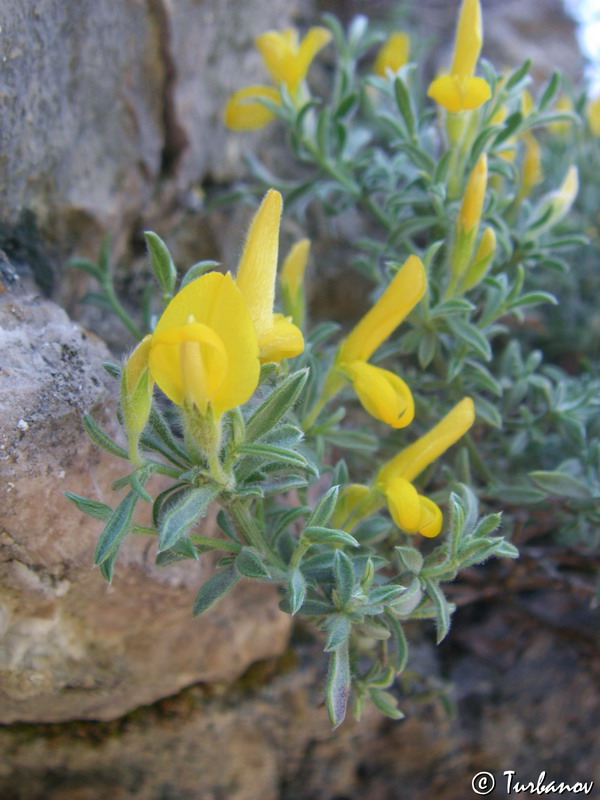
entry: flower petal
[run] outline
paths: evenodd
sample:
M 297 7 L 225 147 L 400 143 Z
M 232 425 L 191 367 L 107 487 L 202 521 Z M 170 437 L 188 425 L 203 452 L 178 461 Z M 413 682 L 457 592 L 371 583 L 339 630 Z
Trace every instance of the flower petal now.
M 482 20 L 481 9 L 479 0 L 463 0 L 459 16 L 456 34 L 453 60 L 451 72 L 460 77 L 467 77 L 472 76 L 479 57 L 483 41 L 482 30 Z
M 302 333 L 298 327 L 292 322 L 290 317 L 286 317 L 282 314 L 277 313 L 272 316 L 273 323 L 271 328 L 262 334 L 258 340 L 260 352 L 260 360 L 264 363 L 272 361 L 278 362 L 283 358 L 291 358 L 303 352 L 304 348 L 304 341 Z
M 236 283 L 245 300 L 251 315 L 259 339 L 270 331 L 273 321 L 273 312 L 278 253 L 279 231 L 282 208 L 282 198 L 280 193 L 271 188 L 265 196 L 251 223 L 242 255 L 237 270 Z
M 416 533 L 418 529 L 421 516 L 421 505 L 418 493 L 414 486 L 409 482 L 402 478 L 392 478 L 386 486 L 385 492 L 391 516 L 395 524 L 401 529 L 409 533 Z
M 374 63 L 373 68 L 374 73 L 382 77 L 386 77 L 387 69 L 395 73 L 408 62 L 410 53 L 410 37 L 405 31 L 393 31 L 383 44 L 379 50 Z
M 276 115 L 260 101 L 260 98 L 265 98 L 277 104 L 281 102 L 279 91 L 272 87 L 260 85 L 250 85 L 233 93 L 226 104 L 224 111 L 224 121 L 226 126 L 233 130 L 249 130 L 258 129 L 269 123 Z
M 340 368 L 350 379 L 362 405 L 371 415 L 395 428 L 402 428 L 409 424 L 414 416 L 414 403 L 410 389 L 404 381 L 390 371 L 369 364 L 363 361 L 357 361 L 350 364 L 345 364 Z
M 471 398 L 465 397 L 452 408 L 450 412 L 427 433 L 405 448 L 386 464 L 379 472 L 378 483 L 385 487 L 393 477 L 401 477 L 411 481 L 469 430 L 475 419 L 474 406 Z
M 420 300 L 425 292 L 426 278 L 424 266 L 418 257 L 410 256 L 394 277 L 381 296 L 355 327 L 341 344 L 338 359 L 339 363 L 350 363 L 354 361 L 366 361 L 372 354 L 390 335 Z
M 449 111 L 456 113 L 467 110 L 478 108 L 491 97 L 491 90 L 489 85 L 483 78 L 477 77 L 462 78 L 453 74 L 440 76 L 433 81 L 428 88 L 427 95 L 433 99 Z
M 433 538 L 439 535 L 442 528 L 443 520 L 443 516 L 439 507 L 431 500 L 425 496 L 419 495 L 421 507 L 421 516 L 419 522 L 418 532 L 422 535 L 428 538 Z
M 152 338 L 150 365 L 153 376 L 163 391 L 176 403 L 181 405 L 183 401 L 183 384 L 180 361 L 178 369 L 174 371 L 164 352 L 154 346 L 164 337 L 167 343 L 179 334 L 168 331 L 187 325 L 190 317 L 210 329 L 222 343 L 227 359 L 226 374 L 221 377 L 223 359 L 217 354 L 218 348 L 212 348 L 205 354 L 209 378 L 207 383 L 211 404 L 217 416 L 228 410 L 244 403 L 252 394 L 258 383 L 260 367 L 258 359 L 258 346 L 254 326 L 245 302 L 230 274 L 211 272 L 189 283 L 171 301 L 160 318 Z
M 419 533 L 426 537 L 433 538 L 440 533 L 443 519 L 441 511 L 437 505 L 427 497 L 420 495 L 412 484 L 405 479 L 396 477 L 391 479 L 386 486 L 385 492 L 389 510 L 393 520 L 399 528 L 410 534 Z

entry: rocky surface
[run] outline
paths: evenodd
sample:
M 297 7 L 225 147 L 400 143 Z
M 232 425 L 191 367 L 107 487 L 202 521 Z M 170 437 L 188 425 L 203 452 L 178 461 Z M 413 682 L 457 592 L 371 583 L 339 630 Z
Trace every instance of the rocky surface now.
M 278 610 L 276 596 L 259 585 L 246 582 L 204 618 L 190 619 L 195 590 L 211 566 L 181 564 L 159 569 L 153 565 L 154 542 L 131 536 L 119 561 L 112 586 L 107 585 L 92 564 L 94 546 L 101 524 L 82 514 L 62 496 L 65 489 L 114 504 L 110 483 L 125 472 L 123 463 L 92 445 L 81 427 L 81 414 L 86 409 L 111 431 L 117 389 L 100 364 L 110 356 L 102 342 L 80 329 L 57 305 L 32 295 L 5 292 L 0 298 L 0 638 L 0 723 L 22 720 L 51 721 L 77 718 L 112 719 L 144 703 L 151 703 L 197 681 L 228 681 L 240 675 L 253 661 L 280 653 L 287 641 L 290 620 Z
M 548 781 L 600 781 L 600 702 L 597 691 L 598 659 L 585 635 L 578 637 L 576 620 L 585 631 L 590 621 L 585 603 L 550 589 L 497 605 L 478 604 L 458 613 L 451 641 L 439 650 L 425 641 L 413 650 L 412 673 L 403 684 L 401 705 L 408 717 L 399 723 L 384 720 L 370 709 L 359 724 L 348 719 L 337 732 L 331 732 L 320 700 L 325 664 L 317 643 L 302 637 L 283 658 L 253 667 L 241 680 L 229 688 L 201 685 L 111 723 L 71 723 L 61 726 L 16 726 L 0 731 L 0 791 L 13 800 L 277 800 L 459 800 L 473 796 L 470 779 L 481 770 L 493 773 L 498 785 L 493 797 L 507 796 L 505 770 L 514 770 L 520 782 L 536 781 L 544 770 Z M 455 716 L 448 718 L 439 701 L 431 700 L 447 681 Z M 568 622 L 572 629 L 569 640 L 560 634 L 561 627 Z M 565 792 L 548 796 L 575 797 L 580 795 Z

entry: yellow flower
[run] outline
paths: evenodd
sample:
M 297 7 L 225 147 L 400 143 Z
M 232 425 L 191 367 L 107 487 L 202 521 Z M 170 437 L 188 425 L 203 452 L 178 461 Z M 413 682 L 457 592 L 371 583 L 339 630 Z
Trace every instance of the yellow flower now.
M 278 90 L 272 87 L 260 85 L 250 85 L 233 93 L 225 107 L 224 114 L 225 125 L 232 130 L 251 130 L 261 128 L 274 118 L 274 113 L 261 102 L 260 97 L 280 105 L 280 95 Z
M 245 246 L 237 270 L 236 283 L 245 301 L 256 330 L 261 362 L 278 361 L 285 357 L 292 357 L 302 352 L 304 348 L 304 340 L 301 332 L 293 323 L 289 317 L 273 312 L 278 255 L 279 228 L 282 209 L 282 201 L 281 194 L 272 188 L 266 194 L 250 226 Z
M 473 401 L 467 397 L 462 400 L 439 422 L 426 434 L 407 447 L 381 468 L 376 479 L 376 484 L 385 495 L 392 518 L 399 527 L 409 533 L 418 533 L 431 537 L 438 535 L 442 526 L 442 513 L 435 503 L 418 493 L 411 482 L 430 464 L 458 440 L 472 426 L 475 417 Z
M 284 83 L 291 94 L 294 94 L 306 76 L 309 68 L 316 55 L 331 39 L 331 33 L 324 27 L 317 26 L 310 28 L 303 40 L 299 40 L 298 31 L 293 28 L 287 28 L 280 32 L 274 31 L 268 31 L 257 37 L 256 44 L 263 58 L 264 63 L 272 78 L 277 84 Z
M 540 206 L 540 216 L 544 215 L 550 206 L 551 212 L 548 218 L 541 226 L 536 229 L 536 235 L 546 231 L 565 217 L 571 208 L 577 195 L 579 187 L 578 170 L 576 166 L 572 165 L 568 170 L 562 183 L 558 189 L 548 193 L 544 199 Z
M 121 374 L 121 406 L 129 448 L 129 455 L 131 462 L 137 465 L 140 461 L 138 446 L 140 437 L 150 414 L 154 381 L 149 373 L 148 361 L 152 336 L 147 335 L 140 342 L 124 365 Z
M 307 266 L 310 248 L 310 241 L 305 238 L 295 243 L 290 250 L 283 264 L 280 275 L 280 283 L 283 306 L 292 318 L 293 323 L 302 329 L 305 307 L 304 276 Z
M 526 131 L 522 136 L 522 140 L 524 145 L 524 151 L 521 175 L 521 185 L 519 193 L 519 198 L 529 195 L 532 189 L 543 180 L 543 175 L 541 165 L 541 148 L 536 138 L 530 131 Z
M 459 281 L 468 269 L 471 262 L 486 194 L 487 182 L 487 157 L 484 152 L 479 158 L 469 176 L 463 197 L 456 224 L 456 230 L 450 260 L 450 279 L 447 290 L 446 296 L 453 296 Z
M 412 484 L 404 478 L 397 477 L 390 480 L 386 485 L 385 492 L 389 510 L 393 520 L 399 528 L 410 534 L 418 533 L 429 538 L 437 536 L 442 529 L 443 517 L 440 508 L 430 499 L 418 493 Z
M 177 405 L 196 407 L 203 417 L 210 411 L 218 419 L 224 412 L 240 405 L 250 398 L 258 383 L 259 373 L 258 346 L 254 327 L 248 308 L 240 291 L 229 274 L 211 272 L 196 279 L 183 288 L 170 302 L 160 318 L 150 340 L 148 361 L 151 375 L 163 392 Z
M 590 100 L 586 108 L 586 113 L 587 119 L 592 135 L 598 137 L 600 136 L 600 96 Z
M 487 226 L 482 235 L 470 265 L 460 281 L 460 290 L 463 292 L 472 288 L 480 282 L 485 276 L 492 262 L 496 249 L 496 235 L 493 228 Z
M 470 174 L 464 194 L 457 222 L 457 230 L 468 233 L 477 228 L 480 222 L 487 185 L 487 157 L 484 152 L 479 158 Z
M 299 101 L 301 85 L 315 56 L 331 40 L 331 33 L 325 28 L 317 26 L 309 29 L 305 37 L 299 41 L 298 32 L 293 28 L 287 28 L 282 31 L 268 31 L 257 37 L 256 44 L 261 54 L 266 68 L 277 85 L 284 84 L 294 100 Z M 224 111 L 224 122 L 230 129 L 239 130 L 257 129 L 268 123 L 274 116 L 273 112 L 260 102 L 261 97 L 277 104 L 281 103 L 279 88 L 259 84 L 246 87 L 237 91 L 229 98 Z
M 420 300 L 426 289 L 426 276 L 422 262 L 415 256 L 410 256 L 394 277 L 382 295 L 341 344 L 335 362 L 336 370 L 330 384 L 330 396 L 341 386 L 338 376 L 342 375 L 351 381 L 364 408 L 372 415 L 396 428 L 404 427 L 412 421 L 414 414 L 414 405 L 412 395 L 406 383 L 390 371 L 367 363 L 371 355 L 390 335 Z
M 491 97 L 491 88 L 483 78 L 473 76 L 482 45 L 482 31 L 481 10 L 479 0 L 463 0 L 457 28 L 452 66 L 449 74 L 438 77 L 430 84 L 427 95 L 451 112 L 458 112 L 478 108 Z
M 399 453 L 381 468 L 378 477 L 378 483 L 385 485 L 393 478 L 401 477 L 407 480 L 411 481 L 469 430 L 475 419 L 473 402 L 471 398 L 465 397 L 458 403 L 429 431 Z
M 374 63 L 373 68 L 374 73 L 382 77 L 386 77 L 387 71 L 390 70 L 395 73 L 409 61 L 410 53 L 410 37 L 406 32 L 398 30 L 391 33 L 379 50 Z

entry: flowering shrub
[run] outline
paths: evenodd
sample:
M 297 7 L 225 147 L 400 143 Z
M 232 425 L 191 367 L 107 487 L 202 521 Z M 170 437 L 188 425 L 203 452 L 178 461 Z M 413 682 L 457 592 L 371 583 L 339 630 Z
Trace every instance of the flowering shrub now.
M 199 558 L 210 549 L 223 552 L 214 574 L 200 587 L 193 614 L 205 612 L 242 578 L 277 583 L 283 610 L 312 618 L 331 657 L 325 695 L 332 725 L 343 721 L 349 697 L 358 716 L 368 700 L 393 719 L 402 716 L 390 687 L 407 662 L 406 620 L 435 619 L 438 642 L 447 634 L 453 609 L 442 588 L 466 567 L 495 556 L 516 558 L 517 548 L 497 532 L 501 513 L 520 504 L 549 502 L 558 496 L 577 502 L 577 514 L 591 520 L 594 494 L 582 473 L 589 467 L 559 460 L 563 441 L 583 443 L 598 401 L 595 382 L 570 380 L 531 346 L 526 323 L 534 307 L 558 302 L 542 285 L 556 265 L 555 251 L 583 244 L 580 234 L 560 234 L 578 192 L 578 167 L 567 163 L 556 182 L 544 186 L 541 153 L 552 124 L 578 124 L 574 110 L 551 110 L 560 85 L 555 76 L 537 99 L 527 93 L 528 64 L 505 77 L 480 60 L 482 28 L 479 0 L 463 0 L 450 71 L 431 82 L 426 95 L 408 58 L 411 44 L 406 32 L 394 31 L 363 71 L 363 56 L 380 38 L 360 16 L 346 34 L 332 16 L 301 39 L 295 30 L 265 33 L 256 41 L 275 86 L 241 87 L 225 105 L 225 123 L 239 132 L 277 120 L 287 129 L 289 150 L 302 167 L 299 178 L 278 179 L 253 159 L 255 177 L 267 190 L 251 224 L 236 274 L 216 272 L 214 262 L 200 262 L 180 277 L 166 246 L 154 233 L 146 234 L 150 258 L 164 306 L 155 326 L 145 334 L 130 320 L 141 341 L 122 367 L 106 366 L 121 382 L 121 417 L 129 448 L 118 445 L 87 415 L 83 424 L 96 443 L 134 466 L 114 487 L 128 491 L 115 508 L 69 493 L 78 508 L 105 522 L 94 557 L 109 581 L 123 540 L 129 534 L 156 536 L 159 565 Z M 363 216 L 368 232 L 356 241 L 355 267 L 373 281 L 371 308 L 346 336 L 331 321 L 311 326 L 303 286 L 311 242 L 297 241 L 284 260 L 279 279 L 282 313 L 274 311 L 282 196 L 300 219 L 311 202 L 333 217 L 354 206 Z M 335 48 L 333 89 L 328 97 L 312 96 L 306 78 L 312 60 L 331 42 Z M 105 253 L 99 264 L 77 262 L 104 286 L 104 300 L 124 316 L 113 292 Z M 218 535 L 210 535 L 198 524 L 213 503 L 218 505 Z M 152 528 L 132 522 L 137 502 L 152 502 Z M 171 484 L 153 499 L 144 486 L 151 474 L 165 475 Z M 491 506 L 480 519 L 476 492 Z

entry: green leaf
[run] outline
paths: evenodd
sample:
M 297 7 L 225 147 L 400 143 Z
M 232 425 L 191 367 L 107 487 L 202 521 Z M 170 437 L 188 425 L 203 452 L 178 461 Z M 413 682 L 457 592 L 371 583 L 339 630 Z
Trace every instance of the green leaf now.
M 281 424 L 276 427 L 264 435 L 260 440 L 260 444 L 267 444 L 286 449 L 292 449 L 303 439 L 304 435 L 303 431 L 299 428 L 290 424 Z
M 540 99 L 537 110 L 540 112 L 545 110 L 552 101 L 560 88 L 561 78 L 560 73 L 554 71 Z
M 246 443 L 253 442 L 272 429 L 297 400 L 308 377 L 308 370 L 304 369 L 293 373 L 280 384 L 253 413 L 246 423 Z
M 548 303 L 552 305 L 558 305 L 558 301 L 554 295 L 548 292 L 542 291 L 532 291 L 518 297 L 507 306 L 511 309 L 527 305 L 535 305 L 541 303 Z
M 154 274 L 165 296 L 172 297 L 177 276 L 177 271 L 172 259 L 171 255 L 164 241 L 155 233 L 151 231 L 145 231 L 144 236 L 149 251 L 151 267 Z
M 152 440 L 156 449 L 172 462 L 179 466 L 185 466 L 189 465 L 190 461 L 189 455 L 183 446 L 183 443 L 176 438 L 162 413 L 157 407 L 153 405 L 150 412 L 147 429 L 153 433 L 155 438 Z
M 342 550 L 337 550 L 335 554 L 333 567 L 337 592 L 341 606 L 345 607 L 351 600 L 355 582 L 355 575 L 353 565 L 351 560 Z
M 113 509 L 106 504 L 79 495 L 65 490 L 64 495 L 69 500 L 82 512 L 100 520 L 108 520 L 112 513 Z
M 339 486 L 332 486 L 320 499 L 307 521 L 307 528 L 314 527 L 321 527 L 326 526 L 334 511 L 337 503 L 339 491 Z
M 237 556 L 235 560 L 235 566 L 240 575 L 253 579 L 264 580 L 270 580 L 271 576 L 260 555 L 254 548 L 248 547 L 244 547 Z
M 397 708 L 397 700 L 391 693 L 375 688 L 369 688 L 369 695 L 371 700 L 378 710 L 386 716 L 397 721 L 405 717 L 404 713 Z
M 484 517 L 478 522 L 471 535 L 474 538 L 483 538 L 488 536 L 496 530 L 497 530 L 502 521 L 502 513 L 494 513 Z
M 371 605 L 388 605 L 393 604 L 398 600 L 402 599 L 406 593 L 406 587 L 396 584 L 387 584 L 389 585 L 379 586 L 372 589 L 367 598 L 366 604 Z
M 102 283 L 104 276 L 100 268 L 93 262 L 87 259 L 79 258 L 73 258 L 68 261 L 67 265 L 69 268 L 73 268 L 81 270 L 92 276 L 100 283 Z
M 351 629 L 351 620 L 347 615 L 339 613 L 337 614 L 331 614 L 325 621 L 324 626 L 328 632 L 324 650 L 326 652 L 331 652 L 337 649 L 346 643 L 349 637 Z
M 242 454 L 254 456 L 265 460 L 274 461 L 293 466 L 303 468 L 307 466 L 306 459 L 300 454 L 293 450 L 276 446 L 258 443 L 246 444 L 238 448 L 238 452 Z
M 326 686 L 326 704 L 330 722 L 335 730 L 345 719 L 347 704 L 350 693 L 351 678 L 348 640 L 344 644 L 333 651 L 330 657 L 329 668 Z
M 378 446 L 378 439 L 373 435 L 366 432 L 355 430 L 327 431 L 323 436 L 328 442 L 341 448 L 368 452 L 372 453 Z
M 213 260 L 203 260 L 193 265 L 187 270 L 182 279 L 180 285 L 180 289 L 184 288 L 188 284 L 208 271 L 213 270 L 220 267 L 220 263 Z
M 419 551 L 415 548 L 407 546 L 397 546 L 393 548 L 399 559 L 401 566 L 406 570 L 416 575 L 420 574 L 423 564 L 423 557 Z
M 454 317 L 447 317 L 446 324 L 454 334 L 472 350 L 482 357 L 486 361 L 490 361 L 492 356 L 490 342 L 477 328 L 466 321 L 462 319 Z
M 394 80 L 394 88 L 396 103 L 399 111 L 405 123 L 410 138 L 413 138 L 415 131 L 415 121 L 410 94 L 405 84 L 399 76 Z
M 423 580 L 424 588 L 434 605 L 437 624 L 437 637 L 436 641 L 438 645 L 444 639 L 448 632 L 450 627 L 450 611 L 448 602 L 439 586 L 439 584 L 431 580 Z
M 519 84 L 527 75 L 531 67 L 531 59 L 527 59 L 523 64 L 510 75 L 506 83 L 505 88 L 507 92 L 509 91 Z
M 117 547 L 99 566 L 102 575 L 105 581 L 110 584 L 112 580 L 116 559 L 118 556 L 119 549 Z
M 571 475 L 557 470 L 558 471 L 538 471 L 530 472 L 529 475 L 534 482 L 540 487 L 549 493 L 574 499 L 585 500 L 592 498 L 592 491 L 588 486 Z
M 359 543 L 355 537 L 345 531 L 337 529 L 332 529 L 320 526 L 312 526 L 305 528 L 301 537 L 312 544 L 348 545 L 354 547 L 358 547 Z
M 294 567 L 290 571 L 288 579 L 288 590 L 290 609 L 292 616 L 296 614 L 302 606 L 304 602 L 306 594 L 306 582 L 304 576 L 298 567 Z
M 139 498 L 135 491 L 130 491 L 113 511 L 97 542 L 94 557 L 94 563 L 98 565 L 102 564 L 110 555 L 117 551 L 123 538 L 127 532 L 129 528 L 135 506 Z
M 208 505 L 219 493 L 219 487 L 208 484 L 200 487 L 188 488 L 180 490 L 169 498 L 159 521 L 159 534 L 158 551 L 161 552 L 170 548 L 183 536 L 194 523 L 205 515 Z
M 503 422 L 502 417 L 496 406 L 486 399 L 481 396 L 476 396 L 474 399 L 474 403 L 477 417 L 489 425 L 496 428 L 501 429 L 503 426 Z
M 408 646 L 404 632 L 402 627 L 396 618 L 387 610 L 385 613 L 385 621 L 392 635 L 387 644 L 388 657 L 393 668 L 396 674 L 400 674 L 405 668 L 408 658 Z
M 121 447 L 108 436 L 88 413 L 84 413 L 82 420 L 83 426 L 89 436 L 95 444 L 113 455 L 117 456 L 126 460 L 129 458 L 127 451 Z
M 239 580 L 239 574 L 234 566 L 229 566 L 210 577 L 201 587 L 196 597 L 193 609 L 193 616 L 197 616 L 207 610 L 219 601 Z

